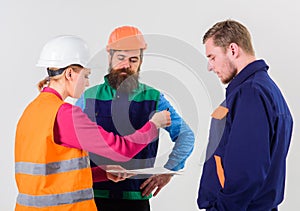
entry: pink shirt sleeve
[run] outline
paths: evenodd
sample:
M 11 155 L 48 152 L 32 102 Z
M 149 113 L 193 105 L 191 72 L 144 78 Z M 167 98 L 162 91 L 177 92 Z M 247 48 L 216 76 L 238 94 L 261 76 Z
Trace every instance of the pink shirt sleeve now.
M 149 142 L 156 140 L 159 132 L 153 122 L 148 122 L 140 129 L 136 131 L 133 134 L 122 137 L 106 131 L 95 123 L 90 120 L 86 114 L 82 112 L 80 108 L 67 103 L 64 103 L 59 109 L 56 118 L 54 132 L 55 142 L 64 146 L 81 149 L 106 157 L 113 160 L 122 162 L 130 160 L 133 157 L 146 146 Z

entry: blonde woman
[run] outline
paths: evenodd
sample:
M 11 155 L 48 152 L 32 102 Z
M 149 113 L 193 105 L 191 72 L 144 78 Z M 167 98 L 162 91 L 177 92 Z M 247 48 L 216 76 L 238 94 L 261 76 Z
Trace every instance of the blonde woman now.
M 88 118 L 79 108 L 63 101 L 68 97 L 79 98 L 89 82 L 88 77 L 91 71 L 86 68 L 90 57 L 88 47 L 83 40 L 75 36 L 59 36 L 47 42 L 42 51 L 37 66 L 47 67 L 48 77 L 39 83 L 40 94 L 27 106 L 18 123 L 16 131 L 15 154 L 15 177 L 19 192 L 15 210 L 81 210 L 97 210 L 93 199 L 92 180 L 92 175 L 87 152 L 91 152 L 119 161 L 127 161 L 158 136 L 158 128 L 171 125 L 170 113 L 166 111 L 155 113 L 151 119 L 140 129 L 130 135 L 122 137 L 109 133 Z M 111 179 L 115 182 L 126 179 L 128 175 L 114 175 L 108 174 L 102 169 L 97 169 L 97 174 L 93 175 L 99 180 Z

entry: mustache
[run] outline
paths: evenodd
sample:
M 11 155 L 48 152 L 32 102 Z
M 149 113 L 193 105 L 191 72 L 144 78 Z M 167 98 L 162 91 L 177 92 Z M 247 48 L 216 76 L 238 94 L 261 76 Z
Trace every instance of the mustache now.
M 110 73 L 116 74 L 123 73 L 127 73 L 125 74 L 130 75 L 134 74 L 134 71 L 129 68 L 121 68 L 119 69 L 111 69 Z

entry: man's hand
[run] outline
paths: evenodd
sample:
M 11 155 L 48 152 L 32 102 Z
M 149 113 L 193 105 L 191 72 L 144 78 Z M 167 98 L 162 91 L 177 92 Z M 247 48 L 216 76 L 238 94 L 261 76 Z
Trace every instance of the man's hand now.
M 170 112 L 167 110 L 163 110 L 165 111 L 162 111 L 154 113 L 154 114 L 150 120 L 152 122 L 156 125 L 157 128 L 163 128 L 167 127 L 171 125 L 171 121 Z
M 122 167 L 118 165 L 108 165 L 106 166 L 106 175 L 108 179 L 114 182 L 119 182 L 124 180 L 130 177 L 134 176 L 134 174 L 130 174 L 126 173 L 126 169 L 125 169 Z M 108 172 L 107 171 L 110 171 L 108 170 L 112 170 L 117 171 L 112 173 Z
M 156 196 L 165 185 L 171 180 L 172 176 L 173 175 L 167 174 L 162 174 L 160 175 L 154 175 L 147 179 L 140 187 L 140 189 L 143 189 L 142 195 L 145 196 L 147 196 L 151 194 L 154 189 L 156 189 L 155 194 L 154 192 L 153 196 Z

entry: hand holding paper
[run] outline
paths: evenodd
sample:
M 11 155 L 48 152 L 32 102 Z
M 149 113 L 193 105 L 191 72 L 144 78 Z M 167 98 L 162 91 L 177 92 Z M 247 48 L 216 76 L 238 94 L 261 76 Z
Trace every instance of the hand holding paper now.
M 107 165 L 106 168 L 106 174 L 108 179 L 114 182 L 119 182 L 131 177 L 135 175 L 136 174 L 130 173 L 128 173 L 124 168 L 119 165 Z
M 174 175 L 178 175 L 182 174 L 182 171 L 172 171 L 162 167 L 158 167 L 148 168 L 141 169 L 127 170 L 121 167 L 121 169 L 116 169 L 118 168 L 112 169 L 114 168 L 107 170 L 107 172 L 116 174 L 117 173 L 124 173 L 138 175 L 144 174 L 147 175 L 156 175 L 165 174 Z

